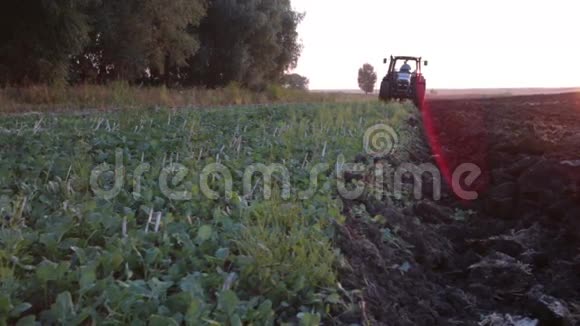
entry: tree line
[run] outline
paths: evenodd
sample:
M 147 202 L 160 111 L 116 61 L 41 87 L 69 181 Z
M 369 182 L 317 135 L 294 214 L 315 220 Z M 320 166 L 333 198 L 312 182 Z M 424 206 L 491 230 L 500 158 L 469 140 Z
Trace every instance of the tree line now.
M 0 16 L 0 85 L 25 85 L 41 83 L 65 83 L 70 84 L 91 83 L 102 84 L 118 80 L 151 85 L 220 87 L 235 82 L 249 88 L 261 88 L 270 83 L 287 81 L 286 71 L 295 67 L 301 51 L 297 28 L 304 15 L 292 9 L 290 0 L 4 0 Z

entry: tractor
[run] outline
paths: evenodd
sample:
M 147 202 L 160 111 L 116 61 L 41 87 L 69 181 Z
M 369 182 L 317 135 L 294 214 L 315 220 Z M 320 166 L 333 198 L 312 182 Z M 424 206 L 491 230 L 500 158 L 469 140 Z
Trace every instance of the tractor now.
M 421 109 L 424 101 L 426 89 L 426 81 L 421 71 L 423 61 L 421 57 L 399 56 L 391 56 L 388 74 L 384 77 L 380 87 L 379 100 L 386 101 L 400 99 L 408 99 L 413 101 L 417 108 Z M 415 63 L 415 70 L 411 71 L 412 67 L 408 62 Z M 384 64 L 387 64 L 387 59 L 384 59 Z M 424 61 L 426 67 L 429 61 Z M 400 67 L 397 72 L 398 65 Z

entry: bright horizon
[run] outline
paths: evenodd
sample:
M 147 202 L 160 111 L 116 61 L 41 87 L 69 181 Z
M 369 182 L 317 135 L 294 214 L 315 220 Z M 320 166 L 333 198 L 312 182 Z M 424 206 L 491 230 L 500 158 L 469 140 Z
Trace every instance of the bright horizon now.
M 358 69 L 367 62 L 373 65 L 378 76 L 376 90 L 388 67 L 382 64 L 382 59 L 391 55 L 405 55 L 420 56 L 429 61 L 429 66 L 423 69 L 429 88 L 487 88 L 580 87 L 580 46 L 579 42 L 580 20 L 577 16 L 580 11 L 580 2 L 576 0 L 504 0 L 468 1 L 438 0 L 421 0 L 410 3 L 388 0 L 314 0 L 292 0 L 293 8 L 307 15 L 298 30 L 304 47 L 296 72 L 310 78 L 310 89 L 358 89 L 357 78 Z

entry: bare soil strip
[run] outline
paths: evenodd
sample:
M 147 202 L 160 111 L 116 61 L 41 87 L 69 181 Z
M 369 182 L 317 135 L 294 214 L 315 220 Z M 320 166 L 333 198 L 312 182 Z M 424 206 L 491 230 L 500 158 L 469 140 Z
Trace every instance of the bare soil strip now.
M 365 321 L 372 325 L 578 325 L 580 309 L 580 93 L 556 95 L 526 96 L 485 99 L 431 101 L 428 105 L 436 137 L 441 147 L 439 151 L 451 169 L 465 162 L 481 165 L 484 173 L 478 186 L 481 193 L 477 201 L 469 203 L 458 201 L 447 188 L 441 201 L 419 200 L 405 207 L 367 199 L 346 204 L 343 212 L 350 218 L 340 232 L 339 246 L 347 258 L 341 273 L 343 287 L 348 290 L 364 289 L 358 300 L 359 310 L 341 314 L 337 319 L 345 323 Z M 414 150 L 411 160 L 416 163 L 434 162 L 432 153 L 425 138 Z M 355 209 L 363 205 L 371 218 L 361 218 Z M 396 165 L 395 158 L 384 158 L 386 162 Z M 458 214 L 472 209 L 473 214 Z M 417 120 L 411 119 L 408 124 L 414 125 Z

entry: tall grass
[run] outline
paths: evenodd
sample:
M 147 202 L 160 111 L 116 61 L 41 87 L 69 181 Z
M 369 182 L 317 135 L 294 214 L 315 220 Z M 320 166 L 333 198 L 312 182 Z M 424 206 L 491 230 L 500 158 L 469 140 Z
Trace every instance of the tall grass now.
M 336 93 L 324 93 L 293 90 L 274 85 L 267 87 L 263 92 L 254 92 L 235 84 L 219 89 L 190 88 L 186 89 L 169 89 L 163 86 L 159 87 L 144 87 L 132 86 L 125 82 L 114 82 L 108 85 L 50 86 L 40 85 L 23 88 L 8 87 L 0 90 L 0 113 L 37 112 L 62 112 L 93 109 L 98 110 L 107 110 L 121 108 L 138 108 L 165 107 L 177 108 L 279 103 L 330 102 L 345 102 L 367 100 L 375 98 L 356 94 Z
M 240 238 L 236 241 L 238 248 L 242 254 L 253 258 L 252 263 L 247 265 L 241 274 L 247 280 L 256 294 L 267 295 L 279 304 L 285 300 L 293 301 L 298 299 L 300 295 L 320 288 L 331 287 L 335 284 L 336 280 L 334 269 L 336 254 L 329 239 L 323 232 L 325 222 L 323 217 L 314 218 L 305 216 L 302 207 L 297 204 L 277 202 L 271 202 L 257 205 L 250 215 L 245 217 L 242 221 L 243 229 Z

